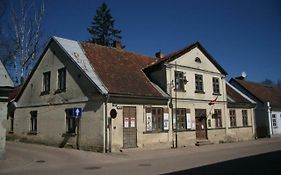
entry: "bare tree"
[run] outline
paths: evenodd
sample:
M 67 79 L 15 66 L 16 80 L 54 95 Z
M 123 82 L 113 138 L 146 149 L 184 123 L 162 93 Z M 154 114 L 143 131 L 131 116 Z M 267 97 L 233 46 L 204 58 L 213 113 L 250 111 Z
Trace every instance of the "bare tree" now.
M 11 4 L 11 30 L 12 31 L 9 35 L 9 41 L 11 41 L 14 47 L 11 48 L 9 52 L 10 54 L 10 62 L 12 62 L 12 66 L 11 69 L 13 70 L 14 80 L 16 84 L 21 84 L 29 73 L 34 64 L 37 59 L 37 55 L 40 49 L 42 44 L 41 39 L 42 39 L 41 32 L 42 20 L 44 15 L 45 7 L 43 1 L 38 9 L 36 9 L 36 4 L 32 1 L 24 0 L 20 0 L 19 6 L 15 6 L 18 4 Z

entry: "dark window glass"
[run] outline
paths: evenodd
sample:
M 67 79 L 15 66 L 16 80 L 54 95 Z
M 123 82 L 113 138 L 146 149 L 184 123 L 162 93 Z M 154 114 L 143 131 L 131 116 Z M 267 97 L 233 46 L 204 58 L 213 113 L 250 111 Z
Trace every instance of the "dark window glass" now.
M 196 88 L 195 86 L 196 91 L 194 92 L 203 92 L 204 91 L 203 86 L 203 76 L 201 75 L 195 74 L 195 84 Z
M 242 110 L 242 118 L 243 126 L 248 126 L 248 115 L 247 110 Z
M 236 127 L 237 126 L 236 123 L 236 115 L 235 110 L 229 110 L 230 120 L 230 127 Z
M 50 71 L 48 72 L 44 72 L 43 75 L 43 92 L 45 93 L 49 93 L 50 91 L 50 82 L 51 72 Z
M 217 78 L 213 77 L 213 93 L 215 94 L 219 94 L 220 92 L 219 82 L 219 78 Z
M 222 120 L 221 109 L 215 109 L 214 112 L 215 124 L 216 128 L 221 128 L 222 126 Z
M 37 111 L 32 111 L 30 112 L 31 116 L 30 120 L 31 122 L 31 124 L 30 127 L 31 125 L 30 130 L 32 132 L 36 132 L 37 130 Z
M 184 73 L 180 71 L 175 71 L 175 90 L 185 91 L 184 90 Z
M 179 107 L 176 111 L 177 115 L 176 117 L 177 119 L 177 129 L 180 130 L 185 130 L 186 128 L 186 109 L 181 109 Z
M 152 108 L 152 130 L 155 131 L 163 131 L 163 109 L 161 108 Z
M 76 131 L 76 122 L 75 117 L 72 116 L 72 109 L 68 109 L 64 110 L 66 111 L 66 127 L 67 133 L 75 133 Z
M 64 68 L 60 69 L 58 71 L 58 90 L 64 91 L 65 89 L 66 91 L 66 69 Z

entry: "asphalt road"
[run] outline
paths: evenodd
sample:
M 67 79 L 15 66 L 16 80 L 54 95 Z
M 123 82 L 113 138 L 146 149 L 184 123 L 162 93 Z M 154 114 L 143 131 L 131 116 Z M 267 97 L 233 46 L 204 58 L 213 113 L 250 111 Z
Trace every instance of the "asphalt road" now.
M 6 148 L 6 160 L 0 160 L 0 174 L 19 174 L 23 175 L 44 174 L 74 175 L 79 174 L 167 174 L 190 174 L 194 175 L 215 174 L 217 175 L 222 174 L 264 174 L 268 175 L 273 174 L 281 174 L 281 138 L 273 138 L 269 139 L 263 139 L 244 142 L 223 144 L 211 145 L 199 147 L 189 147 L 176 149 L 154 150 L 144 151 L 136 149 L 130 150 L 120 153 L 114 153 L 106 154 L 51 147 L 40 145 L 36 145 L 14 142 L 8 142 Z

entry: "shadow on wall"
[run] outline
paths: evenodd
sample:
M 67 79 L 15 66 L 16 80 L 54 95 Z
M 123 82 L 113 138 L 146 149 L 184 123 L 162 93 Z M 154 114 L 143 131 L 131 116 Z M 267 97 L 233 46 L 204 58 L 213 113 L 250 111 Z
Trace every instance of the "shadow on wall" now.
M 280 157 L 281 159 L 281 151 L 275 151 L 277 152 L 272 152 L 258 155 L 249 157 L 241 158 L 223 162 L 205 166 L 180 171 L 176 172 L 167 173 L 167 175 L 185 175 L 189 174 L 196 175 L 212 175 L 210 174 L 220 175 L 224 174 L 231 175 L 246 175 L 253 174 L 257 175 L 272 174 L 281 174 Z

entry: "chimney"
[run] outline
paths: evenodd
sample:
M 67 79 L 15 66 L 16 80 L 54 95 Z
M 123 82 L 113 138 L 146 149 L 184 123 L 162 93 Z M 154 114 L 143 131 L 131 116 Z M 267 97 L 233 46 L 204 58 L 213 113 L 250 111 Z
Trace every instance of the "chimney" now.
M 160 51 L 156 53 L 155 54 L 156 57 L 162 59 L 160 58 L 164 58 L 164 53 Z
M 121 41 L 114 41 L 113 46 L 114 48 L 121 49 L 123 48 Z

